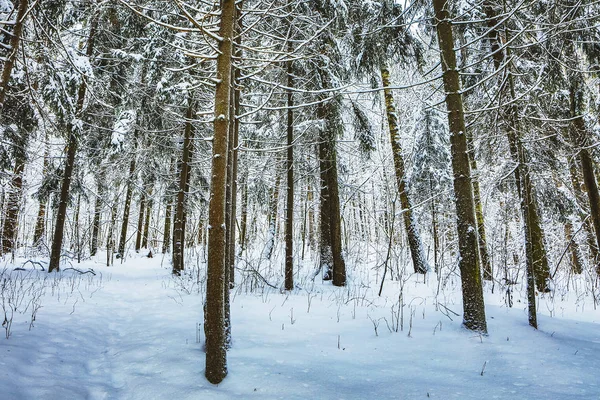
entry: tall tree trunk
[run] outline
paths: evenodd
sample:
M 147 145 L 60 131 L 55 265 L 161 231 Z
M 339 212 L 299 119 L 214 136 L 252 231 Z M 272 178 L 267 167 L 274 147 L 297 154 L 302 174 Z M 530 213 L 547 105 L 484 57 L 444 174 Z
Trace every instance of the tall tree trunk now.
M 106 254 L 107 254 L 106 265 L 107 267 L 113 264 L 113 256 L 115 248 L 114 230 L 115 230 L 116 223 L 117 205 L 113 199 L 113 203 L 111 207 L 111 217 L 110 224 L 107 235 Z
M 478 263 L 478 244 L 476 228 L 477 226 L 471 179 L 463 104 L 460 92 L 460 82 L 458 74 L 450 14 L 447 0 L 433 0 L 439 46 L 441 53 L 441 60 L 450 132 L 451 151 L 454 180 L 454 190 L 456 201 L 458 243 L 460 255 L 459 264 L 461 275 L 463 299 L 463 323 L 466 328 L 483 333 L 487 332 L 481 273 Z
M 582 261 L 578 243 L 574 240 L 573 231 L 573 226 L 571 222 L 567 221 L 564 226 L 565 239 L 570 252 L 571 266 L 571 271 L 576 274 L 581 274 L 583 271 L 583 263 Z
M 294 158 L 294 147 L 293 106 L 293 94 L 291 90 L 293 86 L 292 61 L 287 61 L 287 157 L 286 163 L 287 177 L 287 189 L 285 231 L 285 290 L 293 290 L 294 286 L 293 277 L 293 226 L 294 204 L 294 168 L 293 164 Z M 288 51 L 291 55 L 291 41 L 288 41 Z
M 483 206 L 481 200 L 481 193 L 479 181 L 477 162 L 475 151 L 475 142 L 471 130 L 466 130 L 467 138 L 468 152 L 470 161 L 471 173 L 471 179 L 473 190 L 478 235 L 479 255 L 480 265 L 483 271 L 483 276 L 484 280 L 493 281 L 493 272 L 487 247 L 487 243 L 484 214 L 483 213 Z M 468 49 L 466 40 L 462 31 L 458 29 L 457 34 L 459 43 L 461 48 L 462 62 L 465 66 L 468 62 Z M 463 93 L 463 100 L 466 104 L 467 98 L 467 94 Z M 465 80 L 467 75 L 462 75 Z M 461 64 L 460 68 L 464 67 Z M 466 82 L 463 79 L 462 83 Z
M 320 263 L 320 267 L 323 272 L 323 280 L 332 280 L 333 276 L 333 247 L 331 241 L 331 223 L 330 214 L 331 216 L 330 196 L 327 184 L 328 178 L 328 171 L 330 167 L 327 157 L 327 147 L 326 143 L 328 139 L 323 129 L 320 133 L 318 149 L 319 153 L 320 185 L 320 236 L 319 241 Z
M 35 229 L 34 227 L 33 245 L 37 245 L 43 237 L 45 233 L 46 211 L 48 200 L 47 198 L 40 198 L 39 201 L 39 206 L 37 215 Z M 48 144 L 46 144 L 44 155 L 42 174 L 45 177 L 48 173 L 49 159 Z M 45 139 L 47 142 L 47 135 Z
M 144 217 L 144 213 L 146 209 L 146 190 L 143 184 L 142 190 L 140 196 L 139 208 L 138 221 L 136 233 L 135 251 L 138 253 L 141 247 L 143 230 Z
M 94 212 L 94 216 L 92 226 L 92 232 L 90 252 L 90 256 L 95 256 L 97 252 L 98 248 L 98 240 L 100 229 L 100 222 L 102 211 L 102 206 L 104 191 L 104 186 L 102 182 L 106 176 L 102 173 L 98 176 L 97 187 L 97 193 L 95 199 Z
M 144 227 L 143 231 L 141 247 L 147 249 L 148 247 L 149 232 L 151 215 L 152 210 L 153 202 L 151 198 L 152 194 L 152 186 L 150 186 L 148 192 L 148 198 L 146 202 L 146 207 Z
M 588 198 L 585 193 L 584 185 L 581 184 L 579 172 L 580 168 L 578 168 L 574 159 L 569 159 L 569 167 L 570 177 L 576 201 L 580 209 L 579 215 L 581 220 L 583 221 L 587 242 L 589 249 L 589 255 L 592 261 L 593 265 L 597 265 L 599 261 L 598 246 L 596 241 L 596 237 L 593 224 L 589 215 L 589 205 Z
M 79 141 L 77 129 L 70 121 L 67 126 L 69 137 L 67 147 L 67 154 L 61 188 L 60 197 L 55 226 L 49 266 L 48 272 L 59 271 L 60 258 L 62 250 L 62 245 L 64 233 L 64 226 L 66 215 L 70 186 L 75 165 L 75 158 Z M 75 107 L 75 118 L 81 119 L 87 88 L 86 77 L 82 77 L 82 81 L 78 89 L 76 106 Z M 95 36 L 98 24 L 98 15 L 94 15 L 92 18 L 87 44 L 86 55 L 89 59 L 93 53 Z
M 247 176 L 248 172 L 244 172 L 242 176 L 241 203 L 240 227 L 239 238 L 240 245 L 239 254 L 241 255 L 246 248 L 247 232 L 248 206 L 248 184 L 247 182 L 248 178 Z
M 278 167 L 279 165 L 279 158 L 277 156 L 275 170 L 275 185 L 271 194 L 267 219 L 268 221 L 268 234 L 266 247 L 264 253 L 264 258 L 271 259 L 274 250 L 277 224 L 276 223 L 278 212 L 279 195 L 280 193 L 279 189 L 281 181 L 281 174 Z
M 221 0 L 221 16 L 219 36 L 223 39 L 219 40 L 217 60 L 217 80 L 215 97 L 213 150 L 211 178 L 211 193 L 209 207 L 207 286 L 205 316 L 206 360 L 205 376 L 212 384 L 219 384 L 227 376 L 227 349 L 225 329 L 225 296 L 229 294 L 226 290 L 225 272 L 226 266 L 225 261 L 226 243 L 225 216 L 228 155 L 228 133 L 230 121 L 229 115 L 232 59 L 232 46 L 235 21 L 235 0 Z
M 404 160 L 402 154 L 396 109 L 392 92 L 390 88 L 390 73 L 386 66 L 382 66 L 380 70 L 383 83 L 387 117 L 394 164 L 397 187 L 399 194 L 402 210 L 403 220 L 407 236 L 415 274 L 416 273 L 425 274 L 428 268 L 422 249 L 422 245 L 416 221 L 413 216 L 412 206 L 408 194 Z
M 9 86 L 11 74 L 17 58 L 25 20 L 27 15 L 26 13 L 29 6 L 29 0 L 20 0 L 18 3 L 18 9 L 12 33 L 10 33 L 9 52 L 5 60 L 0 81 L 0 116 L 2 114 L 4 103 Z
M 518 111 L 514 104 L 516 97 L 514 86 L 514 78 L 511 71 L 511 66 L 507 65 L 508 73 L 507 86 L 500 89 L 502 91 L 508 90 L 508 97 L 510 104 L 505 111 L 507 127 L 506 132 L 509 144 L 509 149 L 513 160 L 517 165 L 514 171 L 517 190 L 520 197 L 524 224 L 529 224 L 523 229 L 527 232 L 526 239 L 526 255 L 527 271 L 532 271 L 534 275 L 531 282 L 528 276 L 528 283 L 533 282 L 539 291 L 548 291 L 547 281 L 550 277 L 549 265 L 544 243 L 544 236 L 528 165 L 526 161 L 526 154 L 521 139 L 521 134 L 518 122 Z M 490 42 L 495 68 L 499 69 L 505 60 L 505 56 L 498 27 L 498 15 L 490 1 L 486 1 L 484 5 L 489 30 L 488 35 Z M 534 304 L 529 304 L 531 313 L 535 309 L 534 286 L 528 289 L 528 298 L 532 300 Z M 530 314 L 530 324 L 537 328 L 537 323 Z M 505 55 L 509 55 L 508 47 Z M 505 37 L 507 43 L 509 38 Z
M 590 143 L 583 118 L 583 113 L 581 105 L 581 90 L 579 77 L 573 78 L 569 89 L 570 99 L 571 116 L 572 120 L 570 130 L 569 129 L 572 142 L 577 151 L 589 204 L 591 220 L 595 232 L 597 248 L 600 249 L 600 196 L 592 158 L 588 149 Z M 600 264 L 596 261 L 596 272 L 600 276 Z
M 172 206 L 171 201 L 167 199 L 168 203 L 166 206 L 165 215 L 165 221 L 164 225 L 163 236 L 162 253 L 164 254 L 168 251 L 170 247 L 171 231 L 171 226 Z
M 24 167 L 24 160 L 16 160 L 15 171 L 14 169 L 11 186 L 5 211 L 5 217 L 2 234 L 2 243 L 1 254 L 7 254 L 16 249 L 16 236 L 17 238 L 19 211 L 21 206 L 22 188 L 22 178 Z
M 325 127 L 320 130 L 319 149 L 321 184 L 321 265 L 324 271 L 324 280 L 330 277 L 334 286 L 344 286 L 346 282 L 346 273 L 345 262 L 342 255 L 341 220 L 337 168 L 337 159 L 334 133 L 330 126 L 328 119 L 337 117 L 333 115 L 332 104 L 319 104 L 316 116 L 325 121 Z M 330 232 L 327 238 L 327 228 Z
M 128 180 L 127 183 L 125 201 L 123 211 L 123 216 L 118 249 L 117 251 L 121 258 L 125 256 L 125 247 L 127 239 L 127 235 L 133 191 L 133 186 L 136 176 L 136 156 L 138 133 L 137 128 L 134 132 L 133 141 L 133 149 L 130 163 Z
M 177 195 L 173 227 L 173 241 L 172 270 L 173 274 L 178 275 L 184 270 L 185 224 L 185 215 L 186 189 L 189 184 L 188 177 L 190 170 L 189 163 L 193 145 L 194 128 L 192 122 L 195 107 L 194 100 L 189 99 L 186 115 L 186 122 L 185 126 L 179 182 L 179 189 Z

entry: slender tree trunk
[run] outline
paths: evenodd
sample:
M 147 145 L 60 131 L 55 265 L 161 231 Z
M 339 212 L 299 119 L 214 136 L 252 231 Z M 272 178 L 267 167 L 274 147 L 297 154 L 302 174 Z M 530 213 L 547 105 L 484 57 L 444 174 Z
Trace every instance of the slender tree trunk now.
M 117 206 L 114 200 L 111 209 L 111 219 L 109 228 L 107 236 L 107 246 L 106 244 L 107 249 L 106 254 L 107 254 L 106 265 L 107 267 L 113 264 L 113 256 L 115 248 L 114 232 L 116 224 Z
M 330 162 L 331 167 L 328 172 L 328 180 L 327 185 L 329 189 L 330 201 L 330 217 L 331 221 L 330 226 L 331 227 L 333 259 L 333 276 L 332 283 L 336 286 L 345 286 L 346 282 L 346 273 L 345 262 L 343 258 L 342 251 L 341 214 L 338 185 L 337 164 L 337 158 L 335 148 L 335 142 L 332 137 L 330 152 L 331 157 Z
M 507 128 L 506 132 L 508 139 L 511 156 L 513 160 L 517 165 L 515 169 L 515 179 L 522 206 L 524 224 L 530 224 L 524 228 L 527 233 L 526 240 L 526 256 L 528 265 L 526 270 L 534 272 L 533 281 L 539 291 L 548 291 L 547 281 L 550 276 L 549 265 L 544 243 L 544 235 L 528 166 L 526 162 L 525 150 L 521 141 L 521 135 L 518 120 L 518 112 L 513 103 L 516 98 L 514 87 L 514 79 L 508 64 L 508 80 L 508 86 L 500 89 L 502 92 L 507 90 L 511 104 L 506 111 Z M 484 11 L 486 15 L 489 30 L 488 35 L 491 45 L 491 49 L 495 68 L 499 69 L 505 60 L 505 56 L 498 27 L 498 14 L 491 2 L 486 0 L 484 4 Z M 528 297 L 535 300 L 534 287 L 528 289 Z M 537 329 L 537 323 L 530 314 L 530 323 L 534 321 Z M 535 303 L 530 305 L 530 312 L 535 308 Z M 507 56 L 510 49 L 506 48 Z M 508 42 L 508 36 L 504 39 Z
M 467 146 L 468 144 L 471 172 L 471 179 L 473 190 L 478 235 L 479 253 L 480 266 L 483 270 L 483 276 L 484 280 L 493 281 L 493 273 L 487 246 L 487 242 L 483 210 L 483 206 L 481 200 L 481 195 L 478 172 L 477 161 L 475 151 L 475 145 L 473 135 L 471 131 L 467 129 Z M 463 32 L 459 30 L 457 33 L 462 55 L 462 64 L 468 64 L 468 50 Z M 466 102 L 466 92 L 463 96 L 463 101 Z
M 24 167 L 24 160 L 17 160 L 13 174 L 11 186 L 5 211 L 5 216 L 2 234 L 2 243 L 1 254 L 7 254 L 16 249 L 16 240 L 18 229 L 19 210 L 21 206 L 22 188 L 22 178 Z
M 141 247 L 147 249 L 148 247 L 149 232 L 151 216 L 152 210 L 153 202 L 151 198 L 152 194 L 152 186 L 150 186 L 148 192 L 148 198 L 146 202 L 146 207 L 144 227 L 143 231 Z
M 172 203 L 168 200 L 168 204 L 166 205 L 165 216 L 165 221 L 164 225 L 163 236 L 162 253 L 164 254 L 168 251 L 170 247 L 171 229 Z
M 172 270 L 173 274 L 178 275 L 184 270 L 185 224 L 185 215 L 186 189 L 189 185 L 188 177 L 190 170 L 189 165 L 193 144 L 194 129 L 192 123 L 195 105 L 193 100 L 189 99 L 186 117 L 180 174 L 179 181 L 179 189 L 177 195 L 173 228 L 173 239 Z
M 102 199 L 104 192 L 104 185 L 99 181 L 104 179 L 104 174 L 101 174 L 97 186 L 97 190 L 98 192 L 95 199 L 94 216 L 92 226 L 92 233 L 90 253 L 91 256 L 95 256 L 97 252 L 98 248 L 98 240 L 100 229 L 100 222 L 102 211 Z
M 143 227 L 144 219 L 144 214 L 146 207 L 146 191 L 144 187 L 142 187 L 142 191 L 140 197 L 139 208 L 138 221 L 136 233 L 135 252 L 139 252 L 142 242 Z
M 243 175 L 243 180 L 241 194 L 241 205 L 240 226 L 239 239 L 240 245 L 239 254 L 241 255 L 246 248 L 247 232 L 248 206 L 248 196 L 247 171 Z
M 133 191 L 133 186 L 136 176 L 136 156 L 138 131 L 135 130 L 133 138 L 133 151 L 131 157 L 125 200 L 123 212 L 123 218 L 121 228 L 118 250 L 117 250 L 120 257 L 124 257 L 127 238 L 127 232 L 128 228 Z
M 293 290 L 294 286 L 293 277 L 293 226 L 294 204 L 294 168 L 293 164 L 294 158 L 294 147 L 293 106 L 293 94 L 291 89 L 287 89 L 287 158 L 286 162 L 287 178 L 287 199 L 285 229 L 285 290 Z M 287 60 L 287 84 L 288 88 L 293 88 L 292 62 Z M 291 55 L 291 40 L 288 44 L 288 51 Z
M 417 225 L 413 215 L 412 206 L 408 194 L 404 160 L 402 155 L 396 110 L 392 92 L 390 88 L 390 73 L 386 66 L 381 67 L 381 75 L 383 83 L 387 117 L 395 171 L 396 181 L 401 205 L 404 225 L 407 236 L 415 274 L 416 273 L 425 274 L 428 268 L 422 249 L 422 245 Z
M 275 170 L 275 185 L 271 194 L 268 215 L 268 234 L 267 241 L 264 258 L 271 259 L 274 250 L 277 224 L 276 223 L 278 212 L 277 214 L 279 199 L 279 189 L 281 181 L 281 174 L 278 168 L 279 162 L 279 157 L 277 157 L 276 165 Z
M 47 204 L 47 200 L 40 200 L 39 206 L 34 233 L 33 244 L 36 245 L 40 243 L 44 236 L 45 232 L 46 212 Z
M 39 204 L 38 212 L 34 231 L 33 244 L 35 245 L 39 244 L 40 240 L 44 237 L 45 231 L 46 210 L 48 199 L 40 199 Z M 42 175 L 46 176 L 48 173 L 49 160 L 48 145 L 46 145 L 43 164 Z M 47 136 L 46 139 L 47 142 Z
M 478 262 L 478 244 L 476 228 L 477 226 L 471 179 L 463 104 L 460 92 L 460 82 L 457 67 L 449 6 L 446 0 L 433 0 L 437 33 L 441 55 L 441 60 L 450 132 L 451 151 L 454 180 L 454 190 L 456 201 L 458 242 L 460 255 L 459 266 L 461 273 L 463 300 L 463 323 L 466 328 L 483 333 L 487 333 L 481 274 Z
M 64 226 L 66 215 L 70 186 L 75 165 L 75 158 L 79 141 L 77 129 L 70 121 L 67 127 L 69 137 L 67 147 L 67 155 L 61 189 L 60 197 L 55 226 L 49 266 L 48 272 L 59 271 L 60 258 L 62 250 L 62 245 L 64 233 Z M 76 106 L 75 107 L 75 118 L 81 118 L 87 89 L 86 79 L 84 78 L 78 89 Z M 98 17 L 96 14 L 92 19 L 87 44 L 86 55 L 89 59 L 93 53 L 94 43 L 98 22 Z

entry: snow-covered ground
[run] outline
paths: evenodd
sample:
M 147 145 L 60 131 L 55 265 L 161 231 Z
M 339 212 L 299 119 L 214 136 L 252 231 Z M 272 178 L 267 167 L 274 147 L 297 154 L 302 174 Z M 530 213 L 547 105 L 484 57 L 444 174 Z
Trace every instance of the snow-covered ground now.
M 42 272 L 31 272 L 36 265 L 28 263 L 23 271 L 11 271 L 15 266 L 3 261 L 13 280 L 21 275 L 23 287 L 33 287 L 40 277 L 46 277 L 45 292 L 22 313 L 14 316 L 10 339 L 0 338 L 0 399 L 377 399 L 600 399 L 600 311 L 594 309 L 592 300 L 569 294 L 540 299 L 539 331 L 528 328 L 524 301 L 516 293 L 513 309 L 504 306 L 504 294 L 486 289 L 489 336 L 480 336 L 461 328 L 461 308 L 458 282 L 454 277 L 440 291 L 434 273 L 425 282 L 414 275 L 404 282 L 402 293 L 404 306 L 398 314 L 400 282 L 386 281 L 382 297 L 377 297 L 378 285 L 351 280 L 348 288 L 333 288 L 328 283 L 305 281 L 290 295 L 264 286 L 250 292 L 250 277 L 239 284 L 232 294 L 233 346 L 228 354 L 229 375 L 221 385 L 213 386 L 204 379 L 202 285 L 170 276 L 168 259 L 135 256 L 122 265 L 103 267 L 99 258 L 76 266 L 84 271 L 92 267 L 97 276 L 68 270 L 49 278 Z M 34 304 L 41 305 L 31 330 L 31 311 Z M 27 299 L 18 308 L 25 310 Z

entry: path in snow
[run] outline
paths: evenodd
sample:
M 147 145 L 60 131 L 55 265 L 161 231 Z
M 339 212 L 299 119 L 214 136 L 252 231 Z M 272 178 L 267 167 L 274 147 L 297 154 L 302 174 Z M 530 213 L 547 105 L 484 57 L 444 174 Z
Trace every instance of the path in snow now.
M 167 269 L 160 267 L 160 259 L 137 258 L 112 268 L 88 265 L 103 273 L 103 288 L 92 295 L 84 290 L 66 299 L 47 298 L 39 313 L 35 328 L 28 333 L 25 324 L 15 325 L 13 337 L 0 341 L 0 399 L 330 399 L 488 399 L 591 399 L 600 398 L 597 373 L 600 368 L 600 330 L 598 324 L 540 316 L 540 332 L 528 328 L 523 310 L 488 306 L 490 336 L 483 338 L 463 330 L 459 320 L 451 321 L 428 305 L 415 308 L 411 337 L 407 336 L 409 318 L 407 310 L 405 332 L 389 332 L 384 317 L 391 322 L 390 307 L 355 306 L 334 300 L 345 290 L 318 285 L 308 314 L 307 294 L 303 291 L 287 297 L 281 294 L 255 295 L 237 294 L 232 305 L 234 346 L 229 353 L 230 376 L 219 386 L 210 385 L 203 377 L 204 355 L 200 344 L 196 342 L 196 324 L 202 319 L 202 302 L 198 295 L 180 295 L 175 291 Z M 432 289 L 414 284 L 409 298 L 426 297 Z M 371 320 L 379 321 L 377 337 Z M 389 284 L 390 299 L 398 295 Z

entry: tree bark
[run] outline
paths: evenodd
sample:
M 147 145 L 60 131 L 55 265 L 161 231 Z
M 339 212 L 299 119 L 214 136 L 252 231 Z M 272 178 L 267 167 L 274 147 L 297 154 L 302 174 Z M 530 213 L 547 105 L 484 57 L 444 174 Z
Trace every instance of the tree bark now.
M 165 220 L 163 234 L 163 238 L 162 253 L 164 254 L 168 251 L 170 247 L 171 229 L 171 221 L 172 209 L 172 205 L 169 200 L 168 204 L 166 205 L 165 216 Z
M 90 252 L 90 256 L 95 256 L 97 252 L 98 248 L 98 240 L 100 228 L 100 222 L 102 211 L 102 199 L 104 192 L 104 188 L 103 184 L 100 180 L 104 180 L 104 174 L 101 174 L 98 179 L 97 188 L 97 192 L 95 200 L 94 211 L 94 216 L 92 226 L 92 234 Z
M 325 134 L 324 129 L 320 133 L 318 149 L 319 147 L 319 152 L 320 184 L 320 237 L 319 241 L 320 263 L 320 267 L 323 272 L 323 280 L 332 280 L 333 276 L 333 246 L 331 242 L 331 225 L 330 214 L 331 216 L 330 195 L 327 185 L 328 177 L 328 171 L 330 167 L 327 157 L 327 143 L 328 139 Z
M 487 333 L 481 274 L 478 262 L 478 247 L 475 212 L 471 179 L 463 104 L 460 92 L 460 82 L 457 67 L 451 21 L 447 0 L 433 0 L 439 46 L 441 53 L 441 59 L 450 133 L 451 150 L 457 218 L 457 227 L 459 251 L 460 255 L 459 266 L 461 273 L 463 300 L 463 323 L 466 328 L 483 333 Z
M 12 33 L 10 33 L 9 52 L 6 58 L 0 79 L 0 116 L 2 114 L 4 103 L 9 86 L 9 83 L 13 67 L 17 58 L 25 20 L 27 11 L 29 6 L 29 0 L 20 0 L 18 6 L 17 14 Z
M 500 88 L 501 92 L 508 90 L 508 97 L 511 103 L 505 111 L 505 115 L 507 126 L 506 130 L 511 156 L 516 165 L 514 172 L 517 189 L 521 202 L 523 217 L 524 229 L 526 233 L 526 272 L 534 274 L 528 280 L 529 321 L 531 326 L 537 328 L 537 320 L 535 307 L 535 286 L 539 291 L 548 292 L 547 281 L 550 277 L 550 270 L 544 243 L 544 233 L 542 228 L 530 173 L 525 149 L 522 143 L 519 122 L 518 111 L 514 102 L 516 98 L 514 87 L 514 78 L 509 64 L 507 68 L 508 79 L 506 80 L 507 86 Z M 489 31 L 488 36 L 491 42 L 491 47 L 495 69 L 500 68 L 505 59 L 499 30 L 496 26 L 498 22 L 497 15 L 490 2 L 486 2 L 483 9 L 486 14 Z M 509 56 L 509 49 L 505 50 Z
M 138 219 L 136 234 L 135 251 L 138 253 L 141 247 L 143 230 L 144 217 L 144 213 L 146 208 L 146 192 L 143 186 L 140 196 L 139 208 Z
M 571 115 L 572 121 L 570 129 L 570 134 L 572 142 L 578 153 L 578 157 L 583 175 L 583 180 L 588 198 L 591 219 L 595 234 L 597 248 L 600 249 L 600 195 L 594 169 L 594 164 L 589 151 L 589 140 L 582 114 L 580 94 L 581 89 L 579 82 L 576 77 L 569 87 Z M 600 264 L 596 263 L 596 272 L 600 276 Z
M 152 186 L 150 186 L 148 191 L 146 203 L 145 219 L 143 232 L 142 236 L 142 240 L 141 247 L 147 249 L 148 247 L 149 234 L 150 224 L 153 202 L 151 198 L 152 194 Z
M 189 99 L 186 115 L 186 122 L 185 126 L 179 182 L 179 189 L 177 195 L 173 227 L 172 273 L 179 276 L 184 269 L 185 226 L 185 215 L 186 189 L 189 185 L 188 176 L 190 169 L 189 165 L 193 144 L 194 129 L 192 124 L 192 120 L 194 116 L 194 101 Z
M 240 226 L 239 239 L 240 245 L 239 254 L 241 255 L 246 248 L 247 232 L 248 206 L 248 196 L 247 171 L 242 176 L 243 181 L 242 185 L 241 194 L 241 205 Z
M 133 141 L 133 149 L 131 159 L 127 184 L 125 202 L 123 212 L 123 218 L 121 228 L 119 244 L 117 251 L 120 257 L 124 257 L 130 213 L 130 209 L 133 195 L 133 186 L 136 176 L 136 156 L 138 133 L 139 135 L 137 128 L 134 132 Z
M 17 160 L 13 174 L 11 186 L 5 211 L 5 216 L 2 234 L 2 246 L 0 255 L 3 254 L 7 254 L 16 249 L 16 240 L 18 228 L 18 217 L 21 204 L 22 190 L 22 178 L 24 167 L 24 160 Z
M 293 88 L 292 62 L 287 60 L 287 154 L 286 166 L 287 174 L 287 190 L 286 209 L 285 232 L 285 290 L 293 290 L 294 286 L 293 275 L 293 226 L 294 204 L 294 168 L 293 164 L 294 158 L 294 147 L 293 106 L 293 94 L 290 88 Z M 288 50 L 291 54 L 291 40 L 288 44 Z
M 59 267 L 64 233 L 64 228 L 70 188 L 79 138 L 75 127 L 70 121 L 67 126 L 69 137 L 67 147 L 67 155 L 61 189 L 60 197 L 55 226 L 49 266 L 48 272 L 59 271 Z M 82 77 L 82 81 L 78 89 L 76 106 L 75 107 L 75 118 L 81 118 L 87 89 L 86 77 Z M 92 18 L 87 44 L 86 55 L 89 59 L 93 53 L 95 36 L 98 24 L 98 15 L 94 15 Z
M 344 286 L 346 282 L 346 273 L 345 262 L 342 255 L 341 220 L 337 168 L 337 159 L 334 133 L 326 120 L 337 117 L 332 115 L 331 104 L 319 104 L 317 111 L 317 116 L 324 121 L 324 127 L 320 130 L 319 147 L 321 186 L 321 263 L 324 273 L 324 280 L 330 278 L 334 286 Z
M 401 205 L 404 225 L 407 236 L 414 269 L 414 273 L 425 274 L 428 268 L 423 252 L 422 245 L 417 225 L 413 215 L 412 206 L 408 194 L 404 160 L 402 154 L 396 109 L 392 92 L 390 88 L 390 72 L 384 65 L 381 69 L 381 75 L 383 83 L 387 118 L 394 163 L 396 181 Z
M 227 375 L 227 349 L 225 329 L 225 296 L 229 294 L 226 290 L 225 271 L 226 233 L 225 224 L 226 194 L 228 155 L 228 133 L 230 121 L 229 117 L 232 58 L 232 49 L 235 18 L 235 0 L 221 0 L 221 17 L 219 33 L 221 39 L 218 46 L 217 65 L 217 80 L 215 97 L 213 152 L 211 178 L 211 194 L 209 204 L 207 286 L 205 316 L 206 364 L 205 375 L 209 382 L 216 384 L 220 383 Z

